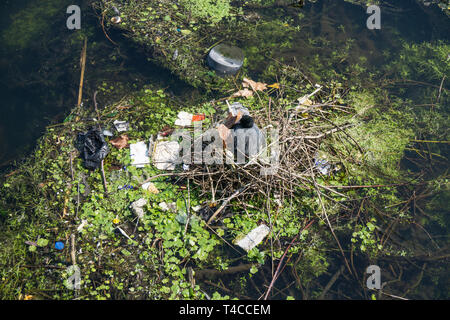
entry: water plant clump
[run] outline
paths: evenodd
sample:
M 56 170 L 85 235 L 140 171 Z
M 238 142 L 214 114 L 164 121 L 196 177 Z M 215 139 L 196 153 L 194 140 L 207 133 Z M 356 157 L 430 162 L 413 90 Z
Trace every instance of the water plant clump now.
M 434 182 L 421 180 L 399 166 L 413 139 L 409 116 L 400 112 L 403 101 L 388 102 L 377 90 L 349 89 L 337 83 L 324 84 L 321 92 L 299 104 L 298 98 L 311 92 L 312 87 L 303 86 L 293 66 L 281 65 L 279 82 L 268 90 L 256 90 L 248 97 L 227 97 L 248 107 L 260 127 L 276 126 L 280 129 L 281 161 L 278 172 L 273 175 L 259 176 L 260 166 L 192 165 L 187 173 L 181 167 L 167 175 L 150 164 L 141 169 L 132 166 L 128 148 L 112 148 L 104 163 L 106 192 L 101 170 L 87 171 L 74 148 L 75 134 L 97 124 L 89 119 L 98 117 L 102 127 L 113 130 L 113 122 L 118 119 L 130 122 L 129 143 L 146 140 L 166 126 L 172 126 L 178 109 L 207 115 L 204 125 L 208 126 L 228 108 L 223 99 L 212 100 L 202 104 L 183 107 L 162 90 L 150 87 L 128 95 L 96 112 L 92 107 L 75 108 L 64 123 L 48 129 L 31 160 L 6 176 L 2 184 L 2 218 L 5 223 L 1 256 L 7 267 L 2 270 L 2 295 L 6 297 L 32 295 L 43 298 L 71 299 L 76 296 L 88 299 L 205 299 L 206 295 L 216 298 L 255 298 L 263 293 L 276 298 L 287 298 L 267 291 L 259 293 L 265 286 L 270 287 L 271 264 L 285 261 L 292 272 L 302 279 L 292 291 L 291 297 L 318 298 L 331 293 L 324 291 L 327 272 L 346 272 L 357 275 L 360 267 L 351 261 L 376 261 L 383 265 L 400 256 L 419 259 L 421 252 L 431 244 L 426 242 L 410 247 L 409 242 L 392 234 L 387 238 L 386 229 L 394 220 L 405 229 L 417 218 L 407 206 L 398 211 L 397 204 L 410 199 L 412 195 L 424 197 L 438 186 Z M 270 234 L 261 244 L 245 253 L 233 243 L 262 223 L 270 227 Z M 66 267 L 76 263 L 82 275 L 80 291 L 69 290 L 65 281 L 71 276 Z M 212 222 L 208 219 L 221 205 L 223 199 L 229 199 L 244 183 L 246 187 Z M 136 217 L 129 205 L 140 198 L 146 199 L 143 216 Z M 317 155 L 330 163 L 330 171 L 322 174 L 314 165 Z M 157 192 L 144 191 L 140 185 L 151 180 Z M 347 293 L 356 298 L 366 297 L 364 288 L 355 292 L 354 288 Z M 411 287 L 392 286 L 393 293 L 401 293 Z M 55 250 L 52 245 L 63 241 L 65 249 Z M 276 284 L 279 288 L 287 285 L 286 279 L 280 278 Z M 353 281 L 342 278 L 339 283 L 344 288 Z M 166 210 L 160 203 L 173 203 L 172 209 Z M 193 208 L 200 205 L 206 211 L 196 213 Z M 219 277 L 224 285 L 216 285 Z

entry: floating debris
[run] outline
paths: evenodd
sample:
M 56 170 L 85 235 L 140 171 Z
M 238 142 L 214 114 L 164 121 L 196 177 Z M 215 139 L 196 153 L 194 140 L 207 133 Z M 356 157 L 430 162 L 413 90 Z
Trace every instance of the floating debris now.
M 130 207 L 131 207 L 132 211 L 137 215 L 139 219 L 142 219 L 144 217 L 145 213 L 143 209 L 143 207 L 147 204 L 147 200 L 143 198 L 140 198 L 132 203 Z
M 156 167 L 160 170 L 174 170 L 175 166 L 178 162 L 180 146 L 177 141 L 161 141 L 156 143 L 155 149 L 153 155 L 153 162 Z
M 161 202 L 160 204 L 159 202 L 159 207 L 164 211 L 170 211 L 175 212 L 177 210 L 177 206 L 175 202 L 169 203 L 169 204 L 165 202 Z
M 238 70 L 242 67 L 244 59 L 244 55 L 243 51 L 239 48 L 234 46 L 230 46 L 225 44 L 220 44 L 211 49 L 208 55 L 207 60 L 208 65 L 218 73 L 224 75 L 231 75 L 236 74 Z
M 132 161 L 132 165 L 136 166 L 138 168 L 143 168 L 145 165 L 150 163 L 150 159 L 148 155 L 148 148 L 145 142 L 141 141 L 130 145 L 130 156 Z
M 269 234 L 270 230 L 270 228 L 263 224 L 262 224 L 249 232 L 245 237 L 239 240 L 235 240 L 236 245 L 240 246 L 242 248 L 247 251 L 249 251 L 260 243 L 261 243 L 264 238 Z
M 159 192 L 159 191 L 156 187 L 152 182 L 147 182 L 142 185 L 142 189 L 143 189 L 150 192 L 150 193 L 154 194 L 158 194 Z
M 92 129 L 85 133 L 79 133 L 77 137 L 76 145 L 81 157 L 84 162 L 84 166 L 88 169 L 95 169 L 100 167 L 102 160 L 106 157 L 109 152 L 108 145 L 104 138 L 103 134 L 97 129 Z
M 129 129 L 129 123 L 127 121 L 123 121 L 115 120 L 113 123 L 117 131 L 120 132 L 128 131 Z
M 120 16 L 115 16 L 111 18 L 111 22 L 115 24 L 117 24 L 121 22 L 122 20 Z

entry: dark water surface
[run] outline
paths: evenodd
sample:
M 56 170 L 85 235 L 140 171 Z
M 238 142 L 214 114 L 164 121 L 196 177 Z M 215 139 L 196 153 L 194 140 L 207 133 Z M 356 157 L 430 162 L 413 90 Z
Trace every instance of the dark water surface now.
M 82 7 L 81 31 L 68 30 L 66 26 L 66 8 L 74 1 L 62 0 L 51 0 L 43 2 L 39 0 L 14 0 L 0 3 L 0 38 L 3 44 L 0 48 L 0 171 L 7 169 L 11 162 L 24 159 L 36 145 L 36 141 L 45 131 L 46 126 L 63 121 L 65 116 L 77 103 L 80 74 L 79 60 L 85 34 L 88 38 L 87 57 L 83 94 L 85 100 L 91 98 L 94 90 L 104 82 L 115 85 L 121 84 L 135 90 L 145 84 L 152 84 L 165 88 L 170 87 L 172 94 L 179 96 L 195 96 L 197 91 L 175 78 L 167 71 L 148 61 L 142 52 L 135 48 L 125 39 L 117 39 L 110 33 L 119 45 L 112 44 L 105 36 L 89 0 L 77 2 Z

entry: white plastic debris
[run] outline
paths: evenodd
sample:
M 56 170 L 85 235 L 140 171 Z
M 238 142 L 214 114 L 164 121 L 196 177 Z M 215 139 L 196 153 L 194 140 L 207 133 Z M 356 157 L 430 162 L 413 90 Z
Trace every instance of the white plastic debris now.
M 140 198 L 132 203 L 131 206 L 132 211 L 137 215 L 139 219 L 143 218 L 145 214 L 143 208 L 147 203 L 147 200 L 143 198 Z
M 169 204 L 165 202 L 161 202 L 160 204 L 159 202 L 159 207 L 164 211 L 171 211 L 175 212 L 177 210 L 177 206 L 175 202 L 169 203 Z
M 249 232 L 245 237 L 236 242 L 236 244 L 242 248 L 247 251 L 249 251 L 263 241 L 264 238 L 269 234 L 270 230 L 270 228 L 263 224 L 262 224 Z
M 313 104 L 313 102 L 309 99 L 312 97 L 323 88 L 318 84 L 315 85 L 316 89 L 313 92 L 298 99 L 297 99 L 299 104 L 298 105 L 296 108 L 297 109 L 301 108 L 301 106 L 309 106 Z
M 178 117 L 175 122 L 175 125 L 180 126 L 191 126 L 192 124 L 192 122 L 193 114 L 183 111 L 179 112 L 177 117 Z
M 115 16 L 111 18 L 111 22 L 115 24 L 117 24 L 121 22 L 122 20 L 120 16 Z
M 115 127 L 118 132 L 128 131 L 129 129 L 129 123 L 125 121 L 123 121 L 115 120 L 113 123 Z
M 134 165 L 138 168 L 141 168 L 150 163 L 150 159 L 148 155 L 148 148 L 145 142 L 141 141 L 130 145 L 130 156 L 132 161 L 132 165 Z
M 160 170 L 174 170 L 177 162 L 178 162 L 180 146 L 178 142 L 174 141 L 160 141 L 156 143 L 153 155 L 153 164 Z

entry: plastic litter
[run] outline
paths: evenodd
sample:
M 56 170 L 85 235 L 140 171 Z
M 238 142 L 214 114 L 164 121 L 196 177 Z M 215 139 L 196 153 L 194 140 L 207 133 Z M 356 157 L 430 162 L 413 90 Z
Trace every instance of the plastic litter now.
M 313 92 L 298 99 L 297 99 L 299 104 L 298 105 L 296 108 L 296 110 L 300 109 L 303 106 L 309 106 L 313 104 L 313 102 L 309 99 L 312 97 L 323 88 L 318 84 L 315 85 L 316 89 Z
M 140 198 L 132 203 L 130 207 L 131 207 L 132 211 L 136 214 L 139 219 L 143 218 L 145 214 L 143 208 L 147 203 L 147 200 L 143 198 Z
M 192 125 L 192 122 L 193 114 L 183 111 L 179 112 L 177 117 L 178 117 L 175 122 L 175 125 L 182 126 L 188 126 Z
M 115 147 L 119 149 L 119 150 L 124 148 L 128 146 L 129 137 L 125 134 L 124 134 L 114 139 L 110 140 L 110 143 Z
M 178 164 L 180 146 L 178 142 L 174 141 L 157 141 L 153 154 L 153 164 L 160 170 L 174 170 L 177 162 Z
M 132 240 L 126 233 L 124 230 L 119 227 L 116 227 L 122 235 L 124 235 L 127 239 Z
M 314 161 L 314 165 L 322 175 L 328 175 L 331 170 L 331 165 L 325 158 L 317 156 L 316 154 Z
M 246 115 L 250 116 L 249 110 L 240 103 L 239 102 L 235 102 L 230 105 L 229 106 L 229 111 L 234 117 L 239 115 L 240 114 L 242 115 L 240 116 Z
M 59 250 L 63 250 L 64 248 L 64 243 L 60 241 L 59 241 L 55 243 L 55 249 Z
M 88 221 L 85 219 L 83 219 L 81 223 L 77 228 L 77 231 L 80 232 L 81 232 L 86 225 Z
M 112 137 L 115 135 L 109 130 L 106 129 L 102 131 L 103 135 L 108 137 Z
M 173 54 L 172 59 L 172 60 L 176 60 L 178 58 L 179 52 L 178 54 L 178 49 L 176 49 Z
M 235 150 L 237 157 L 237 164 L 243 164 L 245 157 L 253 158 L 257 156 L 265 146 L 266 141 L 263 133 L 248 115 L 244 115 L 241 119 L 237 124 L 233 126 L 232 131 L 234 138 L 234 142 Z M 246 121 L 245 125 L 243 120 L 247 120 Z
M 152 182 L 148 182 L 142 185 L 142 189 L 143 189 L 150 192 L 150 193 L 154 194 L 158 194 L 159 192 L 159 191 L 156 187 Z
M 201 121 L 205 120 L 206 116 L 205 118 L 205 114 L 195 114 L 194 116 L 193 114 L 192 121 L 192 122 Z
M 118 132 L 128 131 L 129 129 L 129 123 L 125 121 L 123 121 L 115 120 L 113 123 L 115 127 Z
M 205 119 L 205 115 L 203 114 L 196 114 L 194 115 L 190 113 L 183 111 L 182 111 L 178 113 L 177 118 L 175 122 L 175 125 L 184 127 L 187 126 L 191 126 L 192 124 L 192 122 L 201 121 Z
M 240 246 L 242 248 L 247 251 L 249 251 L 263 241 L 264 238 L 269 234 L 270 230 L 270 228 L 263 224 L 262 224 L 249 232 L 245 237 L 239 240 L 235 240 L 236 245 Z
M 101 161 L 106 157 L 109 152 L 109 149 L 107 143 L 104 138 L 103 134 L 97 129 L 91 129 L 85 133 L 78 133 L 76 145 L 81 157 L 84 162 L 84 166 L 88 169 L 96 169 L 101 165 Z
M 187 222 L 187 214 L 185 213 L 181 213 L 179 214 L 174 218 L 181 224 L 186 224 Z
M 169 203 L 169 204 L 165 202 L 161 202 L 160 204 L 159 202 L 159 207 L 164 211 L 170 211 L 175 212 L 177 210 L 177 206 L 175 202 Z
M 130 190 L 134 189 L 134 187 L 130 185 L 126 184 L 122 186 L 118 186 L 118 190 L 125 190 L 123 189 L 128 190 L 126 189 Z
M 115 16 L 111 18 L 111 22 L 115 24 L 117 24 L 121 22 L 122 20 L 120 16 Z
M 220 44 L 211 49 L 208 55 L 207 60 L 208 65 L 218 73 L 224 75 L 231 75 L 236 74 L 238 70 L 242 67 L 244 59 L 244 54 L 242 50 L 234 46 L 230 46 L 225 44 Z
M 148 153 L 148 148 L 145 142 L 141 141 L 130 145 L 130 156 L 132 161 L 132 165 L 136 166 L 137 168 L 141 168 L 150 163 L 150 159 Z

